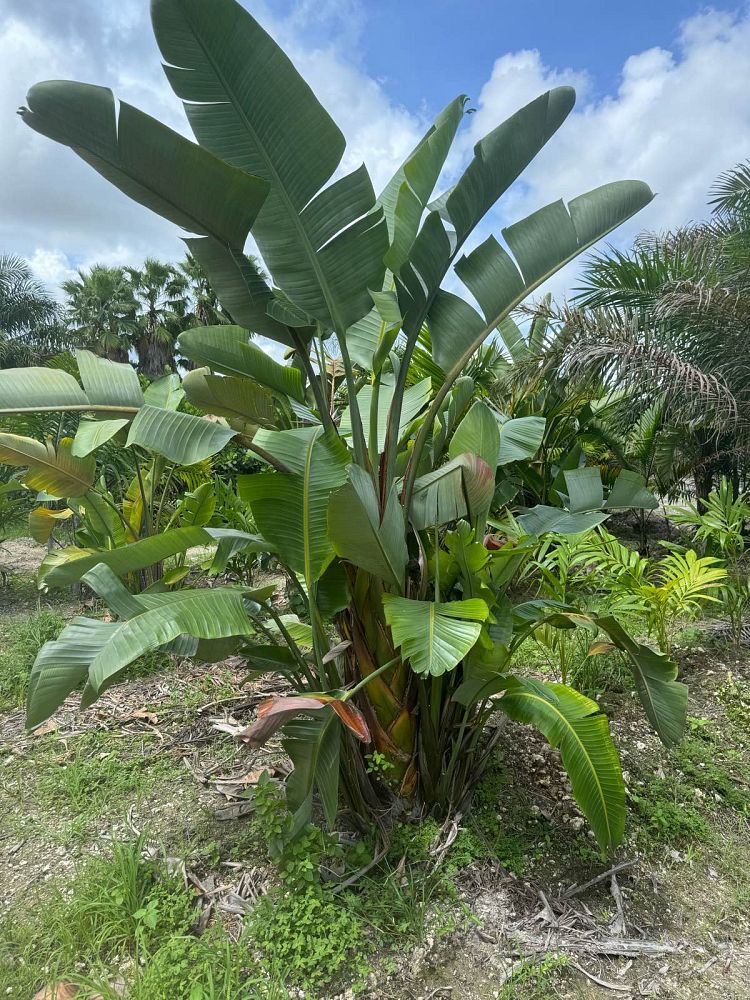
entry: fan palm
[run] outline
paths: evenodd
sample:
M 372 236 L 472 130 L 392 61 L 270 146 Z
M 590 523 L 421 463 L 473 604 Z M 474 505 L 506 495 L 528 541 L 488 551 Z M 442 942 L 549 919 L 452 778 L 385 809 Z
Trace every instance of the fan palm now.
M 50 297 L 42 283 L 35 279 L 27 262 L 17 255 L 0 255 L 0 367 L 13 367 L 34 362 L 40 357 L 57 349 L 61 331 L 58 326 L 59 310 L 58 304 Z
M 212 326 L 231 322 L 231 318 L 226 313 L 221 304 L 215 291 L 211 285 L 206 273 L 197 261 L 191 254 L 187 253 L 185 257 L 178 265 L 178 271 L 186 278 L 189 301 L 189 309 L 184 318 L 184 329 L 194 326 Z
M 70 334 L 76 346 L 90 348 L 113 361 L 127 361 L 136 328 L 136 303 L 131 284 L 124 269 L 96 264 L 88 270 L 80 269 L 77 278 L 65 281 L 62 287 L 67 296 L 66 315 Z
M 133 332 L 133 343 L 137 354 L 139 371 L 151 380 L 160 378 L 168 368 L 174 367 L 176 339 L 185 327 L 189 301 L 188 297 L 189 283 L 187 276 L 175 267 L 148 257 L 140 268 L 125 268 L 136 305 L 135 325 Z

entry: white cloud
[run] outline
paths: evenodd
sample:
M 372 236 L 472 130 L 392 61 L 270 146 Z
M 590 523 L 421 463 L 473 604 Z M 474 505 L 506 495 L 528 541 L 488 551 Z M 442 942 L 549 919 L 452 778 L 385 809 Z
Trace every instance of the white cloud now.
M 746 99 L 750 71 L 750 16 L 707 12 L 685 21 L 673 51 L 653 49 L 632 55 L 623 66 L 617 93 L 597 97 L 585 68 L 553 67 L 536 49 L 500 54 L 481 92 L 459 148 L 466 159 L 475 140 L 523 104 L 551 86 L 571 82 L 579 92 L 578 108 L 482 227 L 484 235 L 561 196 L 569 198 L 614 178 L 637 177 L 647 180 L 660 196 L 616 237 L 627 242 L 638 229 L 672 227 L 705 213 L 706 191 L 718 173 L 750 154 L 750 102 Z M 62 76 L 110 85 L 118 95 L 181 130 L 187 130 L 181 108 L 163 76 L 144 0 L 4 0 L 0 17 L 0 123 L 0 251 L 14 251 L 33 258 L 39 274 L 51 281 L 93 261 L 136 263 L 147 255 L 176 259 L 183 252 L 177 229 L 129 201 L 66 149 L 31 132 L 13 113 L 34 81 Z M 368 7 L 359 0 L 297 0 L 283 19 L 270 0 L 254 0 L 253 11 L 282 44 L 346 133 L 349 144 L 342 167 L 349 170 L 365 160 L 378 190 L 428 124 L 422 114 L 392 103 L 380 85 L 363 71 L 358 55 Z M 556 294 L 576 283 L 569 269 L 552 284 Z M 452 157 L 450 173 L 460 164 Z
M 49 291 L 56 295 L 60 295 L 60 287 L 63 282 L 76 277 L 76 271 L 70 264 L 68 257 L 61 250 L 54 250 L 37 248 L 28 258 L 29 265 L 37 278 L 42 281 Z
M 719 173 L 750 155 L 750 102 L 747 95 L 750 76 L 750 16 L 705 12 L 683 23 L 674 52 L 657 47 L 631 56 L 624 65 L 616 95 L 587 99 L 588 81 L 578 73 L 546 66 L 539 52 L 521 52 L 499 58 L 483 91 L 471 127 L 474 140 L 512 111 L 551 86 L 569 82 L 579 90 L 578 106 L 491 217 L 496 227 L 513 221 L 562 196 L 567 200 L 610 180 L 630 177 L 645 180 L 658 195 L 653 202 L 609 239 L 625 246 L 640 229 L 669 229 L 706 215 L 707 192 Z M 575 284 L 576 264 L 572 264 L 547 286 L 558 295 Z
M 36 259 L 40 277 L 51 279 L 69 269 L 94 263 L 136 263 L 148 255 L 177 260 L 184 251 L 177 228 L 131 202 L 65 148 L 35 134 L 14 114 L 30 85 L 39 80 L 54 78 L 80 79 L 110 86 L 117 95 L 187 134 L 189 129 L 180 104 L 163 75 L 143 0 L 101 3 L 96 0 L 62 0 L 53 6 L 40 0 L 6 0 L 0 19 L 0 50 L 8 55 L 0 63 L 0 119 L 3 137 L 0 146 L 0 249 Z M 378 190 L 416 141 L 425 124 L 417 116 L 391 104 L 378 84 L 355 66 L 357 41 L 364 22 L 359 0 L 300 0 L 284 20 L 262 6 L 254 11 L 285 48 L 347 136 L 348 146 L 341 169 L 349 171 L 366 160 Z M 310 31 L 319 33 L 322 44 L 310 47 Z M 51 254 L 61 266 L 50 268 Z

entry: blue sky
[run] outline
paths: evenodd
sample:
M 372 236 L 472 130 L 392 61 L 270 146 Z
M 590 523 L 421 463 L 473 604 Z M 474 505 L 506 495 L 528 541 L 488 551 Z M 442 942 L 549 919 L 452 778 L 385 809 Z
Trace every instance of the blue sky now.
M 433 110 L 463 91 L 475 98 L 490 73 L 495 59 L 504 52 L 538 48 L 549 65 L 587 71 L 593 77 L 598 95 L 615 90 L 624 61 L 632 54 L 656 46 L 670 48 L 677 37 L 681 21 L 710 5 L 691 0 L 629 0 L 620 3 L 607 0 L 514 0 L 381 0 L 364 5 L 361 45 L 368 74 L 380 79 L 391 99 L 417 109 L 423 101 Z M 712 3 L 714 10 L 737 10 L 741 4 Z M 278 6 L 287 12 L 295 7 L 293 0 L 286 0 Z M 325 42 L 325 24 L 315 33 L 319 43 Z
M 515 110 L 549 88 L 563 83 L 575 85 L 579 101 L 569 120 L 482 225 L 477 240 L 561 197 L 568 199 L 608 181 L 629 177 L 645 179 L 659 195 L 651 205 L 612 238 L 624 247 L 640 229 L 668 229 L 705 216 L 708 189 L 720 172 L 750 155 L 750 3 L 704 5 L 694 0 L 529 0 L 525 3 L 469 0 L 239 0 L 276 36 L 343 130 L 349 142 L 342 169 L 351 169 L 365 161 L 379 190 L 445 102 L 466 92 L 477 112 L 467 119 L 442 183 L 450 184 L 469 157 L 473 143 Z M 96 262 L 138 264 L 146 255 L 178 260 L 184 250 L 177 229 L 129 202 L 67 150 L 28 130 L 14 113 L 30 85 L 41 79 L 70 78 L 108 85 L 121 97 L 187 134 L 185 118 L 164 77 L 150 27 L 147 0 L 0 0 L 0 227 L 0 252 L 17 252 L 30 259 L 39 276 L 54 287 L 76 268 Z M 570 265 L 549 288 L 560 298 L 576 285 L 576 268 Z

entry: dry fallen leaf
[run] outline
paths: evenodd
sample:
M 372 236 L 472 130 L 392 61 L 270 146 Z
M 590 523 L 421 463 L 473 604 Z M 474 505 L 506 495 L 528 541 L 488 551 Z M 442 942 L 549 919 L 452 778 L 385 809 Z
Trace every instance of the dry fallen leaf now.
M 237 777 L 227 776 L 222 776 L 212 780 L 212 782 L 217 792 L 224 795 L 227 799 L 231 799 L 241 797 L 246 791 L 248 787 L 256 784 L 263 773 L 265 769 L 263 770 L 251 771 Z
M 147 722 L 152 725 L 156 725 L 158 722 L 158 716 L 156 713 L 143 709 L 136 709 L 125 716 L 125 720 L 141 720 Z
M 77 987 L 67 982 L 62 982 L 55 985 L 45 987 L 36 993 L 32 1000 L 74 1000 L 79 991 Z
M 36 737 L 45 735 L 55 731 L 59 728 L 59 723 L 54 718 L 50 718 L 49 720 L 36 728 L 32 731 L 32 735 Z

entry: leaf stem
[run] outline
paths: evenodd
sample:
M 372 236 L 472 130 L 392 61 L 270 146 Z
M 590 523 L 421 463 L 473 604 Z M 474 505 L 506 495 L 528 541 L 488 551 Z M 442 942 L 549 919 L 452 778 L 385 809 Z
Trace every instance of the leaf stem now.
M 341 700 L 346 701 L 355 695 L 374 679 L 395 666 L 401 661 L 402 657 L 399 655 L 373 671 L 358 683 L 354 688 L 350 689 L 343 694 Z
M 308 352 L 299 334 L 295 329 L 290 327 L 289 332 L 306 373 L 324 426 L 329 430 L 337 432 L 324 397 L 320 380 L 313 369 Z
M 336 331 L 346 378 L 350 417 L 352 429 L 354 457 L 357 464 L 366 469 L 371 470 L 358 403 L 352 364 L 348 351 L 343 333 Z

